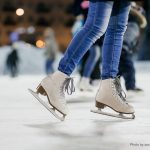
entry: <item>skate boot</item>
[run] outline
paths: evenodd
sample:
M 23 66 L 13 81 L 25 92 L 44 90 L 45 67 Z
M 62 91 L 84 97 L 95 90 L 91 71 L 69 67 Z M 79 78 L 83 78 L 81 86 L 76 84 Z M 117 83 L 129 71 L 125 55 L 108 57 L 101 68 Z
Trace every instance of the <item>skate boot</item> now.
M 88 92 L 93 91 L 93 88 L 90 84 L 90 79 L 85 77 L 82 77 L 80 83 L 79 87 L 80 91 L 90 91 Z
M 135 118 L 134 114 L 134 110 L 132 106 L 129 105 L 126 101 L 126 97 L 124 91 L 122 89 L 119 78 L 115 78 L 117 79 L 111 79 L 103 80 L 102 79 L 101 84 L 96 96 L 96 108 L 97 106 L 98 110 L 92 110 L 92 112 L 101 114 L 110 116 L 115 117 L 126 119 L 133 119 Z M 116 114 L 108 113 L 101 110 L 105 108 L 106 107 L 108 107 L 120 114 Z M 126 115 L 124 114 L 128 114 L 128 116 Z M 130 113 L 130 117 L 129 115 Z
M 43 79 L 39 86 L 38 85 L 37 90 L 38 91 L 34 92 L 31 90 L 29 90 L 34 97 L 43 105 L 57 118 L 63 121 L 64 120 L 66 115 L 67 115 L 68 109 L 66 105 L 65 95 L 65 91 L 70 95 L 74 92 L 75 92 L 74 84 L 73 83 L 73 79 L 68 77 L 67 75 L 59 71 L 58 71 L 51 75 L 50 75 Z M 48 104 L 42 100 L 39 96 L 39 94 L 46 96 L 48 100 Z M 63 117 L 61 117 L 57 114 L 55 110 L 57 110 L 61 115 L 62 113 Z M 52 109 L 51 107 L 52 105 Z

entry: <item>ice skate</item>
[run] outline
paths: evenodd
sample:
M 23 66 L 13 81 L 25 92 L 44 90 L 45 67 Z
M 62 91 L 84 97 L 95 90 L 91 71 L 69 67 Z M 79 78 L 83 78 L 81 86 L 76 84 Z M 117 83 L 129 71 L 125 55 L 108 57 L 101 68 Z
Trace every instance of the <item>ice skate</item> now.
M 47 77 L 43 79 L 39 86 L 37 87 L 37 91 L 35 92 L 29 89 L 30 93 L 48 110 L 57 118 L 62 121 L 64 120 L 66 115 L 67 115 L 68 109 L 66 105 L 65 94 L 64 92 L 66 91 L 68 94 L 72 94 L 75 90 L 73 83 L 73 79 L 68 77 L 68 76 L 63 73 L 59 71 L 58 71 L 54 73 L 54 74 Z M 40 95 L 43 95 L 47 97 L 48 103 L 46 103 L 42 98 L 41 100 Z M 61 117 L 60 115 L 61 113 Z M 60 114 L 57 114 L 58 113 Z
M 97 106 L 98 110 L 91 110 L 92 112 L 97 113 L 104 115 L 120 118 L 127 119 L 133 119 L 135 118 L 134 111 L 133 107 L 129 105 L 126 101 L 125 93 L 123 91 L 121 86 L 120 81 L 117 77 L 116 79 L 111 79 L 103 80 L 102 79 L 101 84 L 96 96 L 96 108 Z M 111 113 L 103 111 L 103 110 L 105 107 L 109 107 L 110 108 L 116 112 L 116 114 Z
M 93 87 L 94 86 L 90 85 L 90 79 L 85 77 L 82 77 L 80 82 L 79 87 L 80 91 L 90 91 L 88 92 L 93 91 Z

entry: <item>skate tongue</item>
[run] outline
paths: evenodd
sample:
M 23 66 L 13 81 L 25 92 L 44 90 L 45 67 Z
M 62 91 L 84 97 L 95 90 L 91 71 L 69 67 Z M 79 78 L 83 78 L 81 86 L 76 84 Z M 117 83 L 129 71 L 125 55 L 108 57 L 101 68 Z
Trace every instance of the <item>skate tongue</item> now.
M 72 95 L 73 92 L 75 92 L 74 79 L 72 78 L 66 78 L 63 84 L 62 89 L 63 90 L 69 95 Z

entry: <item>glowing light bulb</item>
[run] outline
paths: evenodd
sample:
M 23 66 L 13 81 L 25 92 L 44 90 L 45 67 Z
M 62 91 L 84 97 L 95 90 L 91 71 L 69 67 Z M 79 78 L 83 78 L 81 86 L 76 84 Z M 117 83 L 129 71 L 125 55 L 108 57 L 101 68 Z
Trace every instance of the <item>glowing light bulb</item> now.
M 24 9 L 20 8 L 19 7 L 16 11 L 16 13 L 19 17 L 20 16 L 24 15 Z
M 37 40 L 36 42 L 36 46 L 39 48 L 44 48 L 45 46 L 45 42 L 41 40 Z

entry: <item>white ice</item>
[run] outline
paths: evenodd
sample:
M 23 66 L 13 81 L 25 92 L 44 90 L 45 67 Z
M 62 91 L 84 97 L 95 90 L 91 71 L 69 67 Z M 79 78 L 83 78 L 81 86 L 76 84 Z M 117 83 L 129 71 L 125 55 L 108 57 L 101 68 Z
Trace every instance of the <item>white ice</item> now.
M 150 150 L 150 63 L 137 63 L 137 77 L 138 85 L 145 90 L 144 95 L 138 95 L 128 101 L 135 107 L 136 113 L 136 120 L 124 120 L 100 115 L 91 113 L 90 109 L 94 107 L 94 93 L 80 93 L 78 92 L 72 96 L 67 97 L 68 104 L 70 112 L 65 121 L 61 122 L 55 118 L 42 106 L 34 99 L 27 90 L 29 88 L 35 89 L 39 82 L 43 77 L 45 75 L 22 75 L 17 78 L 13 79 L 6 76 L 1 76 L 0 79 L 0 150 L 86 150 L 146 150 Z

